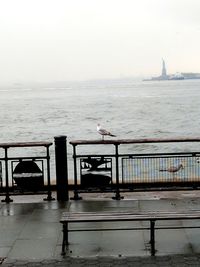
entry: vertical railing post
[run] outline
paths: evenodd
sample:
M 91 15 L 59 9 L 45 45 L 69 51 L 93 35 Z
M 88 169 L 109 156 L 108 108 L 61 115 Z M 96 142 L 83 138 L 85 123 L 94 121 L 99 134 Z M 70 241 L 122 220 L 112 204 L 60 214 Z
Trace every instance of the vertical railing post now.
M 74 197 L 70 199 L 76 200 L 80 200 L 83 198 L 78 195 L 78 188 L 77 173 L 77 166 L 76 151 L 76 145 L 73 145 L 73 152 L 74 168 Z
M 9 183 L 8 168 L 8 147 L 4 147 L 5 155 L 5 172 L 6 188 L 6 196 L 4 200 L 2 200 L 2 202 L 6 202 L 7 203 L 12 202 L 14 201 L 10 198 L 9 193 Z
M 66 136 L 56 136 L 58 137 L 54 137 L 55 143 L 55 153 L 56 173 L 56 180 L 57 196 L 57 200 L 60 201 L 68 201 L 69 199 L 68 177 L 67 157 L 67 147 Z
M 122 196 L 120 196 L 119 181 L 119 155 L 118 148 L 119 144 L 115 144 L 115 151 L 116 167 L 116 193 L 114 197 L 113 198 L 113 199 L 118 200 L 125 198 Z
M 47 198 L 43 199 L 49 201 L 54 200 L 56 199 L 52 197 L 51 187 L 50 176 L 50 159 L 49 146 L 46 146 L 46 152 L 47 168 L 47 188 L 48 192 L 47 194 Z
M 150 237 L 151 251 L 151 256 L 155 256 L 155 220 L 150 220 Z

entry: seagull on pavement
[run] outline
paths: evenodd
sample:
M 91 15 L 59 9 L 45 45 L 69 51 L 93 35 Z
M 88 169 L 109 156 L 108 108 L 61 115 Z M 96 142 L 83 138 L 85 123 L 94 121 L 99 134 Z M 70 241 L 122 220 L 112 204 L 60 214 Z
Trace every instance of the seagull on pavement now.
M 107 136 L 115 137 L 117 136 L 110 133 L 110 132 L 102 128 L 100 124 L 97 124 L 97 131 L 101 136 L 102 134 L 102 140 L 104 140 L 104 136 L 109 135 Z

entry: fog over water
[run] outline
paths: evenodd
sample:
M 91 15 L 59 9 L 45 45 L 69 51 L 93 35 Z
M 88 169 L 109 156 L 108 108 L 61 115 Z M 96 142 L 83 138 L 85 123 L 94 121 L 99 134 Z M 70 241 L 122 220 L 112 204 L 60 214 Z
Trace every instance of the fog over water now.
M 168 74 L 179 72 L 200 72 L 200 55 L 199 51 L 200 43 L 200 15 L 200 0 L 142 0 L 138 1 L 128 0 L 70 0 L 8 0 L 0 2 L 0 33 L 1 37 L 0 62 L 0 84 L 35 81 L 39 82 L 99 79 L 111 79 L 124 77 L 153 76 L 160 72 L 160 68 L 162 57 L 166 62 Z

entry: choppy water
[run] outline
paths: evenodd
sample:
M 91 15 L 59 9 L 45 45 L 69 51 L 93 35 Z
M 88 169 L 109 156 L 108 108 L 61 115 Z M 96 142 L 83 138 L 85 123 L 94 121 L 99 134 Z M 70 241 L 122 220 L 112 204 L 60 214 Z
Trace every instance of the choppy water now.
M 59 88 L 38 86 L 37 88 L 0 88 L 0 127 L 1 131 L 0 142 L 25 141 L 54 141 L 54 136 L 61 135 L 67 135 L 69 141 L 75 139 L 96 139 L 101 137 L 96 132 L 96 125 L 99 121 L 103 127 L 108 129 L 120 138 L 142 138 L 165 137 L 185 137 L 200 136 L 200 80 L 136 82 L 130 80 L 124 81 L 87 82 L 66 84 L 66 87 Z M 52 164 L 52 168 L 51 172 L 54 177 L 54 149 L 53 146 L 51 150 Z M 187 144 L 181 144 L 183 150 L 187 150 L 189 145 Z M 128 151 L 134 148 L 130 146 L 122 149 Z M 144 150 L 142 146 L 137 146 L 133 149 Z M 154 146 L 148 146 L 149 150 L 155 149 L 159 149 Z M 71 148 L 69 145 L 68 153 L 71 158 Z M 90 148 L 90 153 L 95 149 L 100 150 L 99 146 L 98 148 Z M 174 144 L 172 150 L 177 149 Z M 194 150 L 198 150 L 196 145 Z

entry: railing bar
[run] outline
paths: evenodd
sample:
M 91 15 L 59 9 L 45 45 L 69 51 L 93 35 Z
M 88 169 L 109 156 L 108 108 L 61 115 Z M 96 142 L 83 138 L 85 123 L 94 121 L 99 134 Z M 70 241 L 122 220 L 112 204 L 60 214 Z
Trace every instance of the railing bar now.
M 81 155 L 83 154 L 78 155 L 77 153 L 76 158 L 94 157 L 115 157 L 115 154 L 85 154 Z
M 126 231 L 131 230 L 148 230 L 151 228 L 149 227 L 132 227 L 128 228 L 100 228 L 102 229 L 96 228 L 91 229 L 86 228 L 82 229 L 68 229 L 68 232 L 79 232 L 84 231 L 88 232 L 93 231 L 116 231 L 123 230 L 121 231 L 126 230 Z M 168 226 L 164 227 L 155 227 L 155 230 L 167 230 L 174 229 L 172 230 L 179 229 L 199 229 L 200 227 L 200 226 L 173 226 L 167 227 Z
M 10 148 L 25 147 L 45 147 L 50 146 L 54 143 L 50 142 L 46 142 L 40 141 L 42 142 L 19 142 L 13 143 L 15 142 L 11 143 L 0 143 L 0 148 Z
M 45 159 L 48 157 L 44 156 L 36 156 L 32 157 L 10 157 L 6 158 L 9 160 L 13 160 L 28 159 L 35 159 L 33 160 L 38 159 Z M 5 160 L 5 158 L 3 157 L 1 158 L 0 159 L 1 160 Z
M 145 157 L 143 158 L 151 156 L 154 158 L 157 158 L 154 156 L 158 156 L 158 158 L 160 158 L 159 156 L 165 157 L 168 156 L 168 157 L 173 156 L 179 156 L 188 157 L 188 156 L 192 157 L 196 156 L 200 156 L 200 152 L 188 152 L 190 153 L 185 152 L 183 152 L 178 153 L 161 153 L 139 154 L 120 154 L 119 152 L 119 157 Z M 78 155 L 77 153 L 76 158 L 89 157 L 102 157 L 100 156 L 107 157 L 115 157 L 115 154 L 82 154 Z
M 157 154 L 159 153 L 151 154 L 119 154 L 120 158 L 121 157 L 137 158 L 137 157 L 139 158 L 143 157 L 144 158 L 148 157 L 148 158 L 152 157 L 152 158 L 169 157 L 174 156 L 174 157 L 178 156 L 187 157 L 194 157 L 198 155 L 193 155 L 193 153 L 184 153 L 184 154 L 180 152 L 181 153 L 161 153 Z
M 70 141 L 70 144 L 75 145 L 109 145 L 132 144 L 136 144 L 155 143 L 172 143 L 177 142 L 175 143 L 188 142 L 200 142 L 200 138 L 198 137 L 194 137 L 190 138 L 161 138 L 163 139 L 155 138 L 136 139 L 131 139 L 105 140 L 76 140 Z

